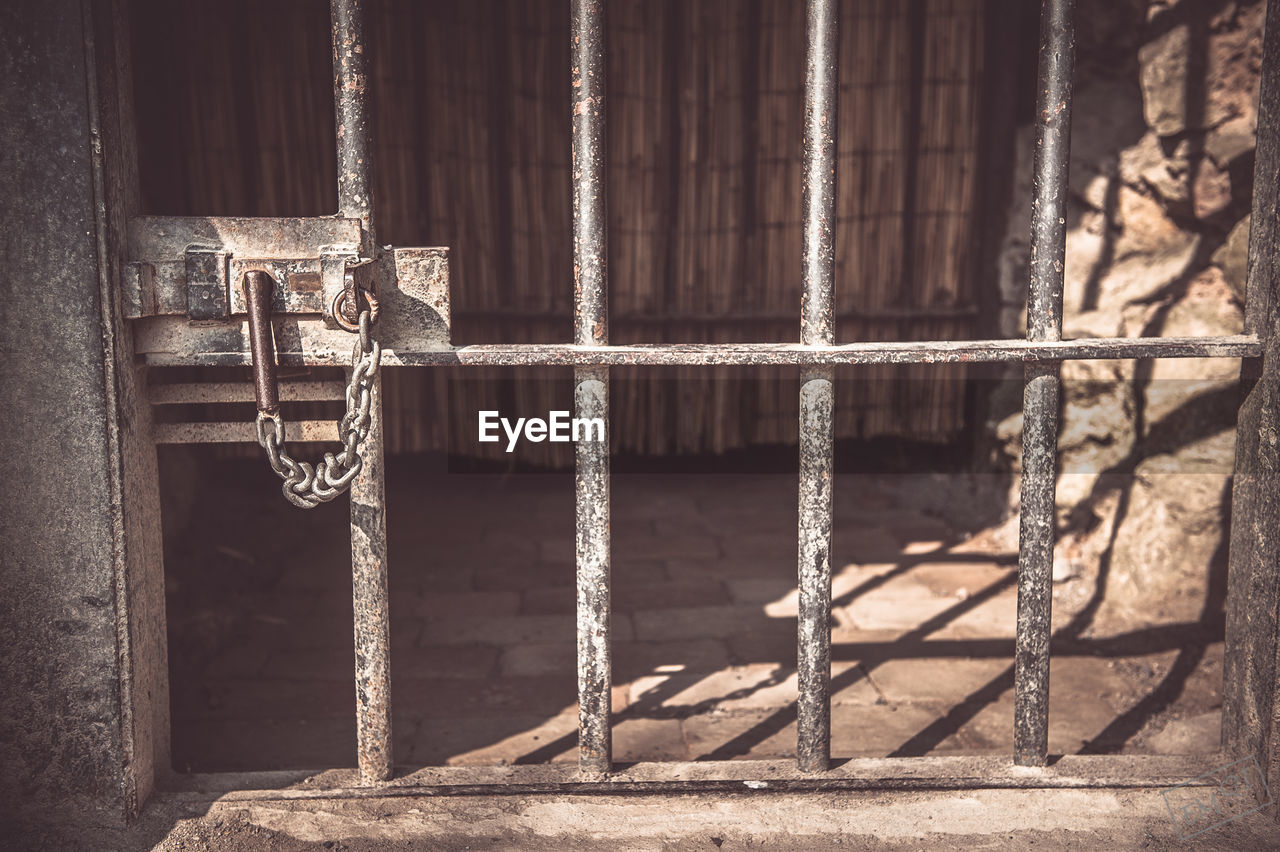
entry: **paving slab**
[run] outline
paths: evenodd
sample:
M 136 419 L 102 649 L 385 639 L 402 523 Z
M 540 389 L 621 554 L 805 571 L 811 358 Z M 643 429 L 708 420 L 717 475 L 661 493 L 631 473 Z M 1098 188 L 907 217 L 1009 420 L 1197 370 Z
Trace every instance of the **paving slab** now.
M 634 679 L 630 684 L 629 699 L 632 705 L 647 713 L 685 717 L 706 713 L 785 708 L 796 702 L 797 686 L 794 666 L 786 667 L 767 664 L 735 666 L 706 674 L 680 672 L 658 673 Z M 857 663 L 833 663 L 832 705 L 849 703 L 874 704 L 882 697 Z
M 886 699 L 892 702 L 917 701 L 930 701 L 948 704 L 960 703 L 969 696 L 1003 675 L 1013 662 L 1010 657 L 986 659 L 891 659 L 865 663 L 871 680 Z
M 621 683 L 638 676 L 661 672 L 712 672 L 728 665 L 728 649 L 724 643 L 713 639 L 699 639 L 685 642 L 650 642 L 618 641 L 613 647 L 615 682 Z M 504 675 L 527 676 L 576 672 L 576 643 L 567 640 L 557 643 L 519 645 L 502 649 L 500 668 Z
M 449 476 L 450 494 L 405 492 L 415 512 L 398 509 L 391 520 L 392 701 L 399 760 L 424 764 L 576 760 L 576 669 L 572 478 L 566 476 Z M 796 624 L 794 476 L 657 476 L 619 482 L 613 559 L 615 756 L 620 760 L 761 756 L 786 757 L 795 752 Z M 1009 753 L 1013 698 L 1005 679 L 1012 655 L 1016 596 L 1009 553 L 986 553 L 981 537 L 953 545 L 950 528 L 900 483 L 884 494 L 875 477 L 837 477 L 833 586 L 833 753 L 850 755 Z M 175 614 L 187 670 L 173 680 L 175 740 L 181 767 L 239 769 L 351 765 L 354 756 L 350 568 L 343 529 L 320 525 L 295 545 L 270 538 L 273 550 L 218 557 L 232 579 L 241 565 L 253 568 L 229 610 Z M 1051 749 L 1165 752 L 1210 744 L 1221 698 L 1222 643 L 1169 647 L 1169 636 L 1204 636 L 1201 626 L 1153 624 L 1103 633 L 1093 626 L 1054 659 L 1051 680 Z M 1070 624 L 1092 593 L 1083 579 L 1071 589 L 1055 586 L 1055 625 Z M 1195 656 L 1188 671 L 1173 665 L 1182 653 Z
M 512 616 L 521 610 L 521 595 L 512 589 L 488 592 L 426 592 L 416 595 L 408 601 L 410 607 L 407 614 L 424 619 L 453 618 L 470 616 L 475 617 Z M 401 596 L 398 601 L 397 613 L 403 613 L 405 599 Z
M 642 641 L 666 641 L 684 639 L 731 637 L 738 634 L 781 633 L 795 635 L 795 619 L 771 618 L 755 607 L 722 605 L 698 607 L 647 610 L 637 611 L 632 616 L 636 626 L 636 638 Z
M 500 646 L 555 643 L 559 641 L 573 640 L 576 634 L 575 621 L 570 615 L 518 615 L 509 617 L 442 618 L 427 620 L 421 634 L 421 643 L 427 645 L 482 644 Z M 628 641 L 632 636 L 631 619 L 624 613 L 615 613 L 611 621 L 612 634 L 617 641 Z

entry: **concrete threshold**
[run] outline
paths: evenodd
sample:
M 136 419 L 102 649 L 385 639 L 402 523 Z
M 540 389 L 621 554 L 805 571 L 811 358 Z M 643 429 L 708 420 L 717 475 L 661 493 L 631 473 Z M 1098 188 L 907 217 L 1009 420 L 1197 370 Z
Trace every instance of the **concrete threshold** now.
M 874 849 L 979 848 L 1178 849 L 1193 845 L 1202 849 L 1243 850 L 1276 848 L 1280 833 L 1274 814 L 1252 813 L 1188 839 L 1182 836 L 1159 789 L 1097 788 L 1093 789 L 986 789 L 966 791 L 871 791 L 695 793 L 663 795 L 563 794 L 441 796 L 423 795 L 317 799 L 217 800 L 205 805 L 172 793 L 158 798 L 131 831 L 154 842 L 157 849 L 447 849 L 617 850 L 790 848 L 825 849 L 837 846 Z

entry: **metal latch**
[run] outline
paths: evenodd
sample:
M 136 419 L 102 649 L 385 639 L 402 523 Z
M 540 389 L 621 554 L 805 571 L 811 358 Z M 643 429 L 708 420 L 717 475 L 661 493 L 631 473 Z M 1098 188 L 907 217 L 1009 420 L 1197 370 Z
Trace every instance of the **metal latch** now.
M 271 296 L 271 315 L 289 320 L 276 337 L 280 358 L 303 364 L 340 363 L 350 347 L 349 333 L 355 331 L 360 291 L 372 295 L 381 340 L 387 348 L 433 349 L 451 345 L 447 249 L 388 247 L 371 259 L 359 255 L 362 233 L 359 219 L 337 217 L 289 218 L 189 217 L 139 217 L 128 222 L 128 260 L 123 269 L 122 302 L 124 317 L 135 320 L 135 349 L 153 363 L 174 364 L 241 360 L 248 352 L 247 304 L 241 283 L 248 272 L 264 272 L 276 283 Z

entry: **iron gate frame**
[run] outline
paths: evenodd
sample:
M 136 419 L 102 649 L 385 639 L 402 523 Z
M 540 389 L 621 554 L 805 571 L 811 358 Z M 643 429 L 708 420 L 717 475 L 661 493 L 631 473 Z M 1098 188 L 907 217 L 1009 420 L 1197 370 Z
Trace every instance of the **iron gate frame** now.
M 1280 401 L 1280 1 L 1267 8 L 1244 333 L 1228 337 L 1061 339 L 1074 39 L 1074 0 L 1042 0 L 1031 268 L 1026 340 L 833 343 L 837 0 L 808 0 L 804 135 L 804 257 L 800 344 L 609 345 L 607 331 L 605 190 L 605 37 L 603 0 L 570 0 L 575 342 L 384 350 L 384 364 L 411 366 L 490 365 L 574 367 L 575 417 L 607 417 L 610 368 L 643 365 L 789 365 L 802 371 L 798 552 L 798 760 L 614 764 L 611 751 L 609 464 L 607 444 L 580 442 L 575 454 L 579 681 L 579 764 L 574 766 L 426 767 L 392 778 L 385 515 L 380 389 L 362 473 L 352 490 L 352 547 L 357 696 L 358 767 L 324 774 L 285 772 L 178 775 L 167 773 L 167 707 L 148 706 L 128 665 L 120 670 L 122 713 L 129 718 L 131 750 L 147 737 L 153 758 L 134 768 L 126 807 L 135 812 L 154 785 L 168 794 L 235 800 L 496 792 L 808 789 L 969 789 L 985 787 L 1155 787 L 1197 776 L 1226 758 L 1255 756 L 1272 783 L 1280 774 L 1277 738 L 1277 609 L 1280 598 L 1280 484 L 1277 439 Z M 830 582 L 833 374 L 836 365 L 959 363 L 1024 364 L 1024 435 L 1015 664 L 1014 752 L 1008 756 L 830 760 Z M 1194 757 L 1049 755 L 1047 741 L 1051 582 L 1060 365 L 1067 360 L 1179 357 L 1243 358 L 1229 553 L 1222 753 Z M 107 300 L 119 298 L 119 235 L 136 203 L 123 0 L 84 0 L 86 31 L 100 33 L 85 49 L 94 128 L 98 228 Z M 340 215 L 361 221 L 364 255 L 375 251 L 362 0 L 332 0 Z M 154 635 L 155 601 L 142 601 L 147 625 L 139 622 L 137 594 L 128 580 L 117 587 L 127 657 L 164 658 L 163 630 Z M 198 347 L 180 353 L 146 352 L 145 365 L 247 365 L 248 351 L 204 351 Z M 115 306 L 104 320 L 131 347 L 134 333 Z M 320 358 L 284 351 L 281 362 L 330 363 Z M 134 717 L 140 712 L 155 717 L 140 729 Z

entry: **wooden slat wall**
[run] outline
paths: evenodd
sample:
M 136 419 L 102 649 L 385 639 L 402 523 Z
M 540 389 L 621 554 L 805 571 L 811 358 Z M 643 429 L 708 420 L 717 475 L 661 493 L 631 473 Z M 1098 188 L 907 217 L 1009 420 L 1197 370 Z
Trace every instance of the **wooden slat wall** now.
M 804 4 L 791 0 L 615 0 L 610 5 L 610 292 L 613 342 L 797 341 L 800 294 L 800 141 L 803 94 Z M 571 335 L 567 2 L 378 0 L 371 2 L 378 234 L 383 244 L 451 246 L 456 343 L 566 341 Z M 842 10 L 836 310 L 839 341 L 972 337 L 976 322 L 971 316 L 930 317 L 929 310 L 966 308 L 977 303 L 972 267 L 984 0 L 845 0 Z M 334 174 L 326 1 L 182 2 L 135 1 L 136 56 L 144 202 L 151 212 L 167 214 L 318 215 L 332 213 Z M 711 452 L 796 440 L 796 376 L 789 370 L 619 371 L 614 386 L 616 448 L 656 454 Z M 479 407 L 536 415 L 568 400 L 554 371 L 400 371 L 387 373 L 390 450 L 442 449 L 449 434 L 472 435 Z M 842 370 L 837 391 L 837 436 L 952 440 L 965 427 L 963 368 Z M 523 460 L 565 461 L 560 446 L 526 446 Z M 895 311 L 889 319 L 851 315 Z

